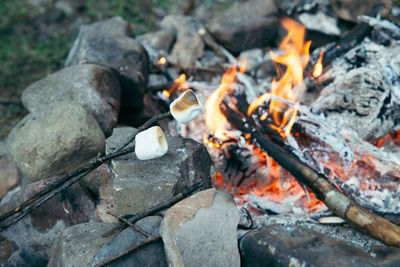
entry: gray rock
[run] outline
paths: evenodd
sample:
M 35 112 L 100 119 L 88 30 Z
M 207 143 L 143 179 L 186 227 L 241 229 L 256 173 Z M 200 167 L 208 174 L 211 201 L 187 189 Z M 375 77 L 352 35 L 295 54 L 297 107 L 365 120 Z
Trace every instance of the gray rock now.
M 103 133 L 93 116 L 88 113 L 82 106 L 74 102 L 66 101 L 62 101 L 53 103 L 29 114 L 21 121 L 18 123 L 8 136 L 7 147 L 12 158 L 23 175 L 33 181 L 56 175 L 64 174 L 76 168 L 92 158 L 104 152 L 105 138 Z
M 59 267 L 64 266 L 89 266 L 97 252 L 102 246 L 108 242 L 110 238 L 103 238 L 101 235 L 112 228 L 115 224 L 107 223 L 90 222 L 72 226 L 64 230 L 59 237 L 54 243 L 54 246 L 52 250 L 48 266 L 55 266 Z
M 143 35 L 137 36 L 137 40 L 145 47 L 149 46 L 150 47 L 156 50 L 162 50 L 167 53 L 170 51 L 172 45 L 175 40 L 175 36 L 174 33 L 168 30 L 159 30 L 159 31 L 148 33 Z
M 278 13 L 278 9 L 273 0 L 251 0 L 239 6 L 234 6 L 232 7 L 209 22 L 206 26 L 210 33 L 224 46 L 229 50 L 236 53 L 252 48 L 264 47 L 272 43 L 275 38 L 279 24 Z
M 50 200 L 15 224 L 0 233 L 0 266 L 46 266 L 54 242 L 62 231 L 67 227 L 77 224 L 94 220 L 95 214 L 95 209 L 93 201 L 87 196 L 85 191 L 79 184 L 75 184 L 62 192 L 56 195 Z M 0 216 L 10 209 L 14 209 L 21 203 L 41 190 L 54 182 L 56 178 L 42 180 L 24 187 L 14 195 L 10 201 L 0 207 Z
M 83 62 L 96 64 L 114 69 L 118 75 L 122 90 L 122 107 L 141 107 L 141 93 L 144 92 L 148 77 L 148 57 L 145 51 L 139 42 L 132 37 L 132 31 L 128 22 L 119 17 L 115 17 L 110 19 L 88 25 L 81 26 L 79 33 L 69 53 L 66 63 L 67 66 L 75 65 Z
M 167 211 L 165 215 L 160 229 L 163 240 L 169 266 L 240 266 L 240 259 L 237 242 L 237 227 L 239 219 L 238 211 L 232 197 L 228 194 L 214 189 L 210 189 L 198 193 L 176 204 Z
M 126 256 L 110 264 L 109 266 L 161 266 L 167 266 L 167 262 L 162 241 L 160 240 L 138 249 Z M 123 251 L 148 238 L 130 227 L 119 233 L 115 236 L 101 248 L 93 259 L 91 266 L 94 266 L 112 257 L 117 255 Z M 142 219 L 135 224 L 152 236 L 158 235 L 161 219 L 159 216 L 151 216 Z
M 109 69 L 90 64 L 86 64 L 68 67 L 45 78 L 36 82 L 25 89 L 22 95 L 22 102 L 25 108 L 31 112 L 37 110 L 50 103 L 63 100 L 72 100 L 82 105 L 87 111 L 93 115 L 102 129 L 106 136 L 111 135 L 113 129 L 117 123 L 120 104 L 120 88 L 118 80 L 113 73 Z
M 172 49 L 170 59 L 171 63 L 178 65 L 184 68 L 187 67 L 192 67 L 196 65 L 196 61 L 203 55 L 204 47 L 204 43 L 201 37 L 197 31 L 203 27 L 201 23 L 192 17 L 180 15 L 170 15 L 165 17 L 161 23 L 161 28 L 172 31 L 176 33 L 176 41 Z
M 168 152 L 163 156 L 159 158 L 150 160 L 139 160 L 133 153 L 111 160 L 111 170 L 114 176 L 113 186 L 117 212 L 119 214 L 134 214 L 168 199 L 196 183 L 203 180 L 203 188 L 211 188 L 210 173 L 210 169 L 211 159 L 205 147 L 193 140 L 187 138 L 167 136 L 168 146 Z M 114 150 L 123 144 L 134 128 L 115 128 L 112 136 L 107 139 L 107 153 Z
M 8 191 L 12 189 L 18 185 L 19 179 L 18 170 L 15 164 L 10 158 L 7 154 L 6 145 L 5 141 L 0 141 L 0 199 L 1 199 L 6 195 Z
M 113 184 L 113 178 L 112 174 L 109 169 L 108 164 L 104 164 L 103 164 L 96 169 L 97 183 L 99 187 L 98 190 L 99 194 L 98 203 L 96 206 L 96 217 L 98 221 L 103 222 L 118 222 L 118 219 L 110 215 L 106 212 L 111 212 L 112 214 L 116 214 L 115 207 L 116 207 L 115 202 Z
M 344 241 L 335 239 L 328 235 L 319 233 L 315 231 L 299 225 L 292 225 L 288 227 L 281 224 L 272 224 L 263 227 L 256 231 L 250 231 L 240 240 L 240 247 L 242 262 L 242 266 L 344 266 L 348 266 L 351 262 L 351 266 L 398 266 L 400 263 L 400 249 L 380 246 L 371 246 L 368 252 L 361 248 L 351 245 Z

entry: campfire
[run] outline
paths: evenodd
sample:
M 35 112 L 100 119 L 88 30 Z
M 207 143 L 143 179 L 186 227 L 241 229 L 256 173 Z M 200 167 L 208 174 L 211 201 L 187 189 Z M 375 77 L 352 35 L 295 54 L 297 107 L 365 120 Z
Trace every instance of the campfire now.
M 214 265 L 239 265 L 241 259 L 249 266 L 253 258 L 265 257 L 273 264 L 278 253 L 289 266 L 303 266 L 302 255 L 292 256 L 291 251 L 314 249 L 326 241 L 329 248 L 353 245 L 378 261 L 384 256 L 374 245 L 383 250 L 400 245 L 400 141 L 400 28 L 389 20 L 379 17 L 385 14 L 383 4 L 371 6 L 356 19 L 334 3 L 316 1 L 314 5 L 283 3 L 276 7 L 275 1 L 252 0 L 242 5 L 243 12 L 261 18 L 248 22 L 241 9 L 233 8 L 216 19 L 203 24 L 190 16 L 168 16 L 161 22 L 161 31 L 133 39 L 126 35 L 127 22 L 118 17 L 82 28 L 67 59 L 65 76 L 71 68 L 88 68 L 76 71 L 73 77 L 86 71 L 89 85 L 101 86 L 93 95 L 109 93 L 103 103 L 108 109 L 103 113 L 91 106 L 75 107 L 76 103 L 62 102 L 58 117 L 65 113 L 62 108 L 76 111 L 77 119 L 88 108 L 93 116 L 86 120 L 95 125 L 96 135 L 87 139 L 87 158 L 67 162 L 79 162 L 69 168 L 61 162 L 52 163 L 56 170 L 46 168 L 54 157 L 39 166 L 39 171 L 31 171 L 31 159 L 25 163 L 23 156 L 40 148 L 21 153 L 26 145 L 19 142 L 21 131 L 37 120 L 46 122 L 53 112 L 34 113 L 35 96 L 31 95 L 49 82 L 41 82 L 24 91 L 23 100 L 32 111 L 11 133 L 8 142 L 14 161 L 26 176 L 39 181 L 26 189 L 26 195 L 8 203 L 0 213 L 0 229 L 6 231 L 29 223 L 27 217 L 79 181 L 89 190 L 87 178 L 89 173 L 96 169 L 99 183 L 92 205 L 98 221 L 121 223 L 101 228 L 95 238 L 101 248 L 88 257 L 91 266 L 104 266 L 150 244 L 161 246 L 162 259 L 172 266 L 203 262 L 199 255 L 224 261 Z M 49 263 L 57 262 L 70 234 L 68 229 L 54 249 Z M 140 236 L 135 243 L 113 251 L 129 230 Z M 107 38 L 93 38 L 99 31 L 115 27 L 121 30 Z M 303 246 L 291 240 L 298 232 Z M 71 149 L 72 156 L 84 150 L 80 148 Z M 111 57 L 99 56 L 110 50 L 114 53 Z M 51 127 L 58 122 L 56 116 L 51 124 L 41 128 Z M 331 240 L 344 242 L 340 245 L 330 245 Z M 41 176 L 63 175 L 44 180 Z M 91 226 L 86 225 L 78 230 L 86 232 Z M 107 86 L 118 89 L 107 93 Z M 74 94 L 68 91 L 59 98 Z M 162 218 L 150 217 L 156 213 Z M 229 236 L 221 239 L 217 234 Z

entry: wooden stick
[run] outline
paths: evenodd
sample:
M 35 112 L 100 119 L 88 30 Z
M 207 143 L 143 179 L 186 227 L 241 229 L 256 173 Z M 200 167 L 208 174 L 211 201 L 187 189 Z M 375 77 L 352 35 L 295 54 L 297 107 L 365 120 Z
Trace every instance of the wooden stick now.
M 156 236 L 151 237 L 140 242 L 127 249 L 119 254 L 104 261 L 99 264 L 95 265 L 95 267 L 102 267 L 107 265 L 127 255 L 137 249 L 146 245 L 150 243 L 155 242 L 162 239 L 160 235 L 156 235 Z
M 400 247 L 400 227 L 372 213 L 366 209 L 360 206 L 341 192 L 335 187 L 327 181 L 326 177 L 300 161 L 293 155 L 282 149 L 263 134 L 255 129 L 251 122 L 246 119 L 244 115 L 237 113 L 225 105 L 221 105 L 221 109 L 230 123 L 242 132 L 250 134 L 254 143 L 260 147 L 264 151 L 279 164 L 295 177 L 299 182 L 306 185 L 316 194 L 317 198 L 324 202 L 331 211 L 342 218 L 356 226 L 356 228 L 367 233 L 373 237 L 389 245 Z
M 166 208 L 168 208 L 186 197 L 198 189 L 202 186 L 202 181 L 200 181 L 184 191 L 165 201 L 139 213 L 127 219 L 130 223 L 134 223 L 143 218 L 149 216 Z M 118 232 L 126 228 L 128 224 L 124 223 L 121 223 L 112 229 L 108 231 L 101 236 L 105 237 L 109 237 Z
M 123 217 L 112 213 L 108 211 L 107 210 L 107 214 L 111 215 L 112 216 L 117 218 L 128 225 L 135 230 L 139 232 L 145 236 L 148 237 L 152 236 L 138 226 L 130 222 L 126 219 Z
M 146 122 L 132 133 L 125 144 L 114 152 L 94 160 L 90 162 L 86 165 L 58 179 L 42 190 L 15 208 L 5 212 L 0 215 L 0 230 L 3 230 L 10 226 L 21 219 L 32 211 L 39 207 L 50 199 L 55 195 L 75 183 L 105 162 L 117 157 L 128 154 L 134 151 L 134 146 L 124 149 L 123 148 L 133 141 L 136 135 L 140 132 L 146 129 L 154 123 L 165 118 L 171 116 L 170 111 L 162 114 L 155 116 Z M 9 219 L 9 223 L 5 221 Z

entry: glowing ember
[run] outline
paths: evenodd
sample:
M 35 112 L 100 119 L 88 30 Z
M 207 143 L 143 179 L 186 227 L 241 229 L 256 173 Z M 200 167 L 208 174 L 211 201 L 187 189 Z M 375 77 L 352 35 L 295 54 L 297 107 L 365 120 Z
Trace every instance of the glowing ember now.
M 233 67 L 228 69 L 222 77 L 220 86 L 210 95 L 206 102 L 205 122 L 209 130 L 215 135 L 221 130 L 225 129 L 226 123 L 226 119 L 220 110 L 220 106 L 225 96 L 232 88 L 232 86 L 236 79 L 237 65 L 236 67 L 236 63 Z M 241 66 L 239 72 L 244 73 L 246 64 L 244 62 Z
M 273 61 L 283 65 L 287 68 L 279 81 L 273 80 L 271 92 L 260 96 L 249 106 L 248 113 L 249 115 L 259 106 L 263 103 L 270 100 L 269 108 L 269 112 L 272 116 L 276 125 L 278 126 L 277 131 L 281 133 L 284 137 L 290 133 L 290 129 L 294 122 L 297 111 L 297 107 L 291 107 L 275 99 L 271 99 L 271 95 L 274 95 L 284 99 L 296 102 L 304 87 L 303 82 L 303 69 L 307 66 L 309 59 L 309 49 L 311 42 L 304 42 L 305 32 L 305 27 L 295 21 L 288 18 L 282 19 L 282 25 L 287 29 L 288 33 L 286 37 L 283 40 L 279 47 L 280 51 L 278 55 L 271 51 L 270 53 Z M 280 67 L 276 70 L 280 73 Z
M 275 125 L 270 125 L 284 137 L 289 135 L 297 114 L 298 104 L 292 105 L 282 102 L 279 98 L 293 102 L 298 102 L 298 99 L 304 88 L 303 79 L 303 72 L 309 61 L 309 49 L 311 42 L 304 42 L 305 27 L 287 17 L 281 21 L 288 33 L 279 47 L 279 53 L 271 52 L 271 58 L 278 64 L 277 69 L 280 78 L 273 80 L 270 92 L 260 96 L 250 104 L 247 112 L 249 116 L 263 103 L 269 102 L 269 114 L 262 114 L 260 119 L 264 120 L 271 114 Z M 243 146 L 251 150 L 252 160 L 258 164 L 251 173 L 246 174 L 246 178 L 239 183 L 226 181 L 220 172 L 213 179 L 213 183 L 216 188 L 227 190 L 234 195 L 236 200 L 242 204 L 246 203 L 251 195 L 277 203 L 295 199 L 300 201 L 303 208 L 311 212 L 317 211 L 324 205 L 310 191 L 306 194 L 300 184 L 286 171 L 264 152 L 257 147 L 251 144 L 251 136 L 247 133 L 239 147 Z M 227 120 L 220 110 L 221 103 L 228 92 L 234 89 L 233 84 L 236 78 L 237 67 L 235 65 L 224 74 L 220 85 L 207 100 L 205 119 L 208 129 L 213 133 L 214 137 L 220 140 L 227 140 L 221 134 L 225 129 Z M 223 149 L 223 143 L 218 143 L 205 137 L 204 141 L 209 148 Z M 242 64 L 240 72 L 245 72 Z
M 324 53 L 324 50 L 322 50 L 320 54 L 319 58 L 316 64 L 315 65 L 313 73 L 313 75 L 315 78 L 319 77 L 322 73 L 323 68 L 322 61 Z
M 160 65 L 165 65 L 167 62 L 166 57 L 162 57 L 158 60 L 157 64 Z
M 189 89 L 189 87 L 186 81 L 186 76 L 185 74 L 181 74 L 174 82 L 172 86 L 167 90 L 163 90 L 162 94 L 168 98 L 170 97 L 171 93 L 175 91 L 176 90 L 185 90 Z

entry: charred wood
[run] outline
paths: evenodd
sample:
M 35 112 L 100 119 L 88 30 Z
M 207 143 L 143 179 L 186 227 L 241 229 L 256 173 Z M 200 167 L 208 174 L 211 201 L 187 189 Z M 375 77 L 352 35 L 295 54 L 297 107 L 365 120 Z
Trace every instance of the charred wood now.
M 362 207 L 342 193 L 335 187 L 327 181 L 326 177 L 300 161 L 293 155 L 287 152 L 282 149 L 254 127 L 243 115 L 239 114 L 223 104 L 220 108 L 230 123 L 243 132 L 251 135 L 253 142 L 263 150 L 279 164 L 289 172 L 300 182 L 306 185 L 316 194 L 317 198 L 324 202 L 327 206 L 330 209 L 337 215 L 353 224 L 358 229 L 367 233 L 373 237 L 389 245 L 400 247 L 400 227 L 384 219 Z

